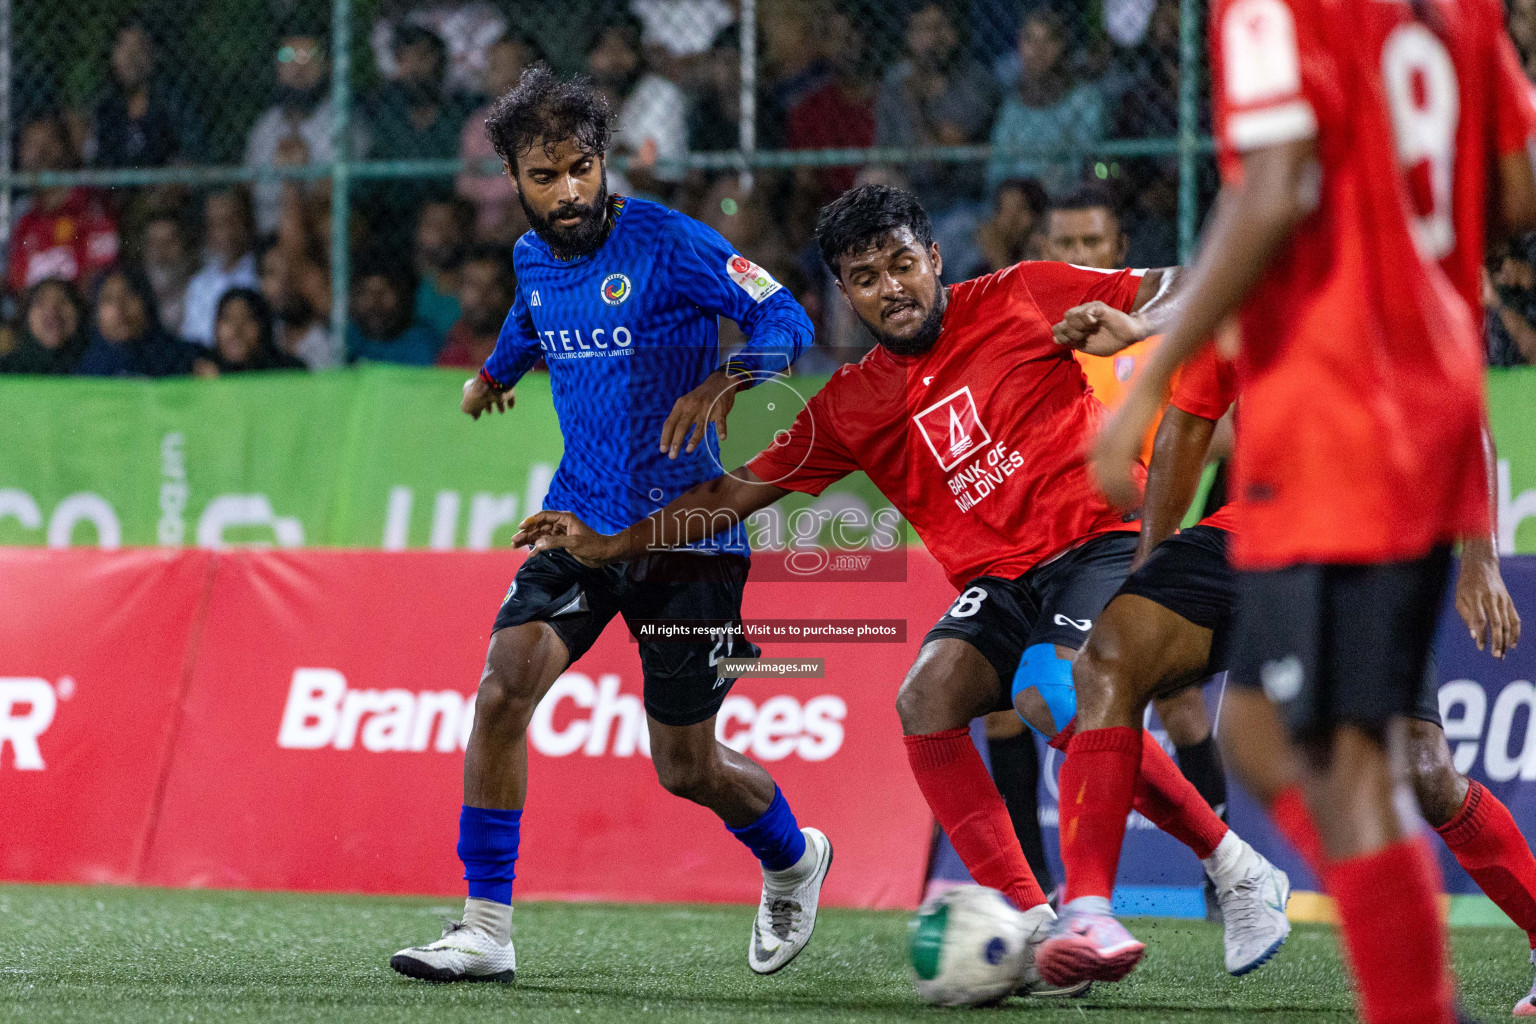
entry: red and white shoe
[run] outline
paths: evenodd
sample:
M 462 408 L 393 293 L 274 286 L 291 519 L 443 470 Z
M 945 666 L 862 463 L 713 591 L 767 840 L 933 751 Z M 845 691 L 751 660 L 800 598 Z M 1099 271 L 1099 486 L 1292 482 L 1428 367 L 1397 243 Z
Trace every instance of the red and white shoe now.
M 1106 912 L 1068 907 L 1056 923 L 1051 934 L 1035 951 L 1035 961 L 1041 976 L 1052 985 L 1064 986 L 1087 981 L 1113 982 L 1122 979 L 1139 963 L 1145 953 L 1145 945 L 1134 938 L 1107 910 L 1106 900 Z
M 1532 988 L 1529 994 L 1518 1002 L 1513 1009 L 1513 1016 L 1517 1018 L 1525 1017 L 1536 1018 L 1536 982 L 1533 982 Z M 1536 965 L 1536 951 L 1532 952 L 1531 958 L 1533 965 Z

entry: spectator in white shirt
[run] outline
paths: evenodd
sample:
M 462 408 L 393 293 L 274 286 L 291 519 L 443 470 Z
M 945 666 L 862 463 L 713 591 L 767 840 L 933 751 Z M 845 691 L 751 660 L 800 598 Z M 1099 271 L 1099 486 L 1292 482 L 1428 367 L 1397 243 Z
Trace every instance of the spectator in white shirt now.
M 186 293 L 191 279 L 197 269 L 196 257 L 181 219 L 173 210 L 166 208 L 152 211 L 144 222 L 139 248 L 139 256 L 143 270 L 153 289 L 162 323 L 175 327 L 183 322 Z
M 292 165 L 329 162 L 333 156 L 331 137 L 332 123 L 326 41 L 322 32 L 294 30 L 282 35 L 276 57 L 276 102 L 257 119 L 248 136 L 244 159 L 247 166 Z M 268 178 L 254 183 L 255 221 L 260 234 L 266 235 L 276 231 L 280 217 L 283 181 Z M 353 130 L 353 159 L 365 156 L 366 135 L 356 123 Z
M 633 17 L 619 16 L 598 31 L 587 51 L 586 70 L 620 115 L 608 154 L 629 156 L 631 162 L 622 174 L 609 169 L 611 191 L 622 193 L 636 191 L 662 198 L 685 176 L 682 167 L 657 165 L 658 161 L 676 160 L 687 155 L 686 99 L 681 89 L 666 78 L 646 71 L 640 45 L 640 26 Z
M 301 283 L 294 280 L 303 269 L 295 267 L 289 253 L 280 242 L 275 240 L 263 247 L 259 259 L 261 291 L 275 315 L 274 340 L 278 349 L 301 360 L 312 370 L 328 369 L 339 365 L 340 354 L 332 343 L 326 321 L 315 309 Z
M 249 192 L 240 185 L 208 193 L 204 203 L 205 237 L 203 266 L 188 284 L 180 333 L 183 338 L 209 347 L 213 344 L 217 305 L 224 292 L 235 287 L 259 288 L 259 282 L 253 246 L 255 236 Z

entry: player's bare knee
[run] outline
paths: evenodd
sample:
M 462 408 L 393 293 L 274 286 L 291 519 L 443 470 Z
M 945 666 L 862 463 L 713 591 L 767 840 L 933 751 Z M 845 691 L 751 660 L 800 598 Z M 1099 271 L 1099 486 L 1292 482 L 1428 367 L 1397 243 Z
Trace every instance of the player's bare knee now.
M 1440 826 L 1451 820 L 1460 810 L 1466 799 L 1468 779 L 1456 770 L 1442 731 L 1430 723 L 1412 720 L 1408 724 L 1405 747 L 1409 781 L 1423 817 L 1433 826 Z
M 951 706 L 952 702 L 933 678 L 925 673 L 910 674 L 900 687 L 896 699 L 896 708 L 905 735 L 922 735 L 958 727 L 969 722 L 969 717 L 958 720 L 958 715 Z
M 1090 637 L 1089 641 L 1073 662 L 1072 671 L 1073 684 L 1076 692 L 1078 724 L 1080 729 L 1105 728 L 1116 709 L 1129 700 L 1133 681 L 1125 661 Z
M 674 750 L 655 757 L 654 765 L 660 785 L 672 795 L 695 802 L 700 802 L 711 790 L 714 780 L 714 759 L 690 750 Z
M 566 662 L 565 646 L 547 626 L 537 623 L 498 630 L 492 637 L 476 698 L 476 719 L 498 729 L 520 730 L 526 727 L 544 689 L 563 668 Z
M 923 734 L 917 729 L 923 714 L 924 696 L 910 676 L 900 687 L 896 696 L 895 705 L 904 733 L 908 735 L 918 735 Z
M 1113 660 L 1103 658 L 1090 638 L 1090 642 L 1079 654 L 1073 664 L 1072 672 L 1073 684 L 1076 691 L 1079 726 L 1087 728 L 1097 727 L 1112 698 L 1116 679 Z
M 532 687 L 522 685 L 518 680 L 488 667 L 482 677 L 477 691 L 475 713 L 477 722 L 496 729 L 517 729 L 525 726 L 530 719 L 535 705 Z

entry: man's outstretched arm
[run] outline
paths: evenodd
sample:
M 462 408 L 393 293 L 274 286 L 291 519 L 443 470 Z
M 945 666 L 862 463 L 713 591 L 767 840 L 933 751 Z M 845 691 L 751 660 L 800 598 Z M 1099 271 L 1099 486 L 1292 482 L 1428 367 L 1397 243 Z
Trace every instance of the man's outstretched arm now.
M 813 342 L 813 325 L 800 303 L 765 271 L 735 251 L 726 239 L 702 224 L 676 214 L 668 222 L 674 233 L 674 244 L 666 260 L 673 280 L 684 296 L 704 310 L 735 321 L 748 339 L 747 344 L 689 393 L 679 398 L 665 421 L 658 448 L 675 459 L 683 452 L 692 453 L 703 441 L 709 424 L 714 423 L 719 439 L 726 438 L 726 422 L 738 391 L 785 372 Z
M 706 539 L 743 521 L 747 516 L 776 502 L 790 491 L 760 480 L 749 468 L 742 468 L 692 487 L 659 511 L 612 536 L 594 531 L 571 512 L 543 511 L 525 518 L 512 542 L 513 546 L 529 545 L 535 554 L 550 549 L 564 549 L 584 564 L 595 566 L 630 559 L 650 551 L 681 547 Z
M 1129 313 L 1101 301 L 1088 302 L 1068 310 L 1061 321 L 1053 326 L 1054 340 L 1059 344 L 1093 356 L 1110 356 L 1152 335 L 1162 333 L 1179 315 L 1182 300 L 1184 271 L 1179 266 L 1147 270 L 1143 276 Z

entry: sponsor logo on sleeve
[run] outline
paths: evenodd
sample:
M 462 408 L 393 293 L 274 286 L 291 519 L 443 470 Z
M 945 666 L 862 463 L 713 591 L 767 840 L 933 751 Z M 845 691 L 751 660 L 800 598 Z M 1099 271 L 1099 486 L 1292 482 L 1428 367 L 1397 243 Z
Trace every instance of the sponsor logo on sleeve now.
M 750 295 L 754 302 L 761 302 L 783 287 L 765 270 L 740 255 L 733 255 L 727 262 L 727 273 L 731 280 Z

